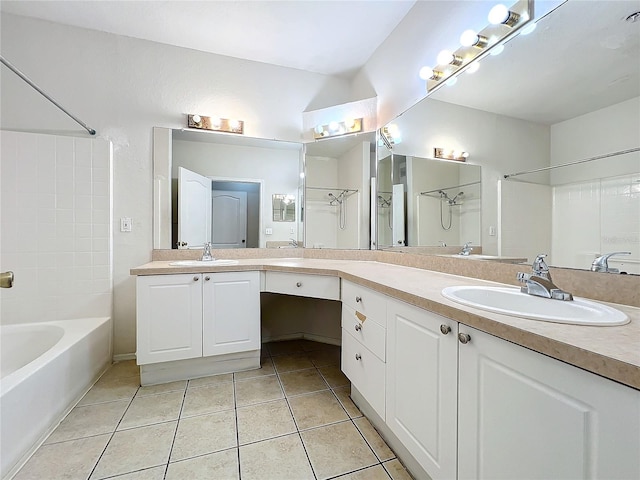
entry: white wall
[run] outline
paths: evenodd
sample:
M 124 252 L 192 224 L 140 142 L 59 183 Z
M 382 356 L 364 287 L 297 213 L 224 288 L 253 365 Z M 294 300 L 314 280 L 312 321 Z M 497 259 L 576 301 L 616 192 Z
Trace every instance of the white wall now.
M 135 282 L 128 270 L 150 260 L 152 247 L 152 126 L 179 128 L 186 126 L 186 113 L 197 113 L 244 119 L 246 136 L 300 141 L 303 111 L 349 101 L 350 84 L 345 79 L 200 52 L 121 36 L 86 30 L 3 13 L 0 19 L 2 54 L 62 104 L 98 132 L 98 137 L 113 142 L 114 190 L 114 223 L 119 226 L 119 218 L 126 216 L 133 218 L 133 231 L 125 234 L 113 229 L 115 354 L 135 352 Z M 4 67 L 0 72 L 1 85 L 1 129 L 53 132 L 86 137 L 87 133 Z
M 0 323 L 7 324 L 108 316 L 112 314 L 111 205 L 111 144 L 106 141 L 27 133 L 3 131 L 1 135 L 0 169 L 2 173 L 1 182 L 0 271 L 14 271 L 15 281 L 13 288 L 0 290 Z

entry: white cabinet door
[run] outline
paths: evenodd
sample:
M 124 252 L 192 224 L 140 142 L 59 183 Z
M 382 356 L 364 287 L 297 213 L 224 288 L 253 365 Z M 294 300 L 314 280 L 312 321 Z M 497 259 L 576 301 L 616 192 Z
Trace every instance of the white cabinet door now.
M 388 301 L 387 342 L 386 422 L 392 431 L 434 480 L 456 478 L 457 386 L 457 356 L 458 342 L 456 337 L 457 323 L 433 313 L 396 301 Z
M 459 479 L 584 479 L 588 478 L 615 479 L 640 479 L 640 392 L 468 327 L 460 325 L 460 332 L 470 335 L 470 342 L 459 346 Z
M 200 274 L 171 275 L 137 276 L 137 362 L 139 365 L 200 357 L 202 353 L 202 291 Z
M 260 349 L 260 281 L 259 272 L 232 272 L 203 274 L 203 355 L 206 356 L 256 350 Z

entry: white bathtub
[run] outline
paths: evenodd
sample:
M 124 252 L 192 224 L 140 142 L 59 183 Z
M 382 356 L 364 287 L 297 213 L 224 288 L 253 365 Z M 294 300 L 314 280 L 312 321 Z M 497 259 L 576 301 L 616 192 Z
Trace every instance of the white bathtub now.
M 110 364 L 112 357 L 112 323 L 110 318 L 88 318 L 83 319 L 0 326 L 0 365 L 2 374 L 0 380 L 0 478 L 5 478 L 29 456 Z

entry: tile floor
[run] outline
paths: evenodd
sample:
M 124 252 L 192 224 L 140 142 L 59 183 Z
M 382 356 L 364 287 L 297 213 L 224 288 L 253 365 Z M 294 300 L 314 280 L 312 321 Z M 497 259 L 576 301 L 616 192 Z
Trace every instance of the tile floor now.
M 411 478 L 394 454 L 349 398 L 350 387 L 348 379 L 340 371 L 340 347 L 302 340 L 264 344 L 261 369 L 233 374 L 221 375 L 140 388 L 138 369 L 133 361 L 114 364 L 82 399 L 18 473 L 13 480 L 101 479 L 112 478 L 120 480 L 259 479 L 303 479 L 402 480 Z

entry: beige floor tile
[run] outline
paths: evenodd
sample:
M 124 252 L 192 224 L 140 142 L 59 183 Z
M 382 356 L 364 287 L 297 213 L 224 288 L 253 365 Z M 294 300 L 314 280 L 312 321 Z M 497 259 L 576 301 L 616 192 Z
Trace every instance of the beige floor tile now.
M 330 345 L 319 350 L 310 352 L 307 354 L 310 359 L 316 367 L 321 367 L 331 365 L 340 365 L 341 360 L 341 356 L 340 347 Z
M 271 376 L 261 377 L 238 381 L 235 386 L 236 392 L 236 402 L 238 406 L 243 406 L 260 403 L 283 398 L 284 395 L 277 376 Z
M 340 387 L 332 389 L 347 412 L 352 419 L 363 416 L 358 408 L 353 402 L 350 397 L 351 388 L 350 386 Z
M 131 400 L 136 393 L 140 385 L 139 378 L 135 377 L 115 378 L 101 378 L 87 393 L 81 400 L 78 405 L 84 405 L 100 403 L 121 400 Z
M 44 445 L 39 448 L 14 478 L 14 480 L 37 480 L 50 479 L 83 480 L 88 477 L 99 458 L 111 435 L 107 434 L 48 445 Z
M 281 341 L 271 342 L 266 344 L 270 354 L 272 356 L 286 355 L 291 354 L 304 352 L 303 344 L 305 343 L 301 340 L 288 340 L 286 341 Z
M 236 381 L 251 378 L 273 375 L 276 373 L 272 362 L 270 358 L 268 358 L 261 361 L 261 368 L 257 369 L 249 370 L 235 373 L 234 378 Z
M 413 480 L 413 478 L 404 467 L 399 460 L 395 459 L 383 463 L 383 465 L 393 480 Z
M 166 393 L 174 391 L 179 391 L 184 392 L 185 388 L 186 390 L 187 381 L 184 380 L 161 384 L 148 386 L 144 386 L 140 387 L 136 395 L 137 397 L 149 395 L 153 395 L 161 393 Z
M 384 468 L 380 465 L 375 465 L 343 476 L 337 477 L 336 480 L 389 480 L 390 478 L 388 474 Z
M 51 435 L 46 439 L 45 444 L 48 444 L 102 434 L 110 433 L 114 432 L 119 422 L 122 418 L 129 404 L 129 400 L 125 400 L 85 406 L 79 406 L 74 408 L 65 418 Z
M 116 362 L 103 374 L 102 378 L 118 378 L 135 377 L 139 377 L 140 369 L 135 360 L 125 360 L 127 361 Z
M 321 390 L 328 389 L 328 386 L 316 369 L 310 369 L 308 370 L 304 370 L 280 374 L 279 376 L 283 386 L 286 396 L 297 395 Z
M 317 351 L 315 350 L 320 350 L 327 347 L 327 344 L 306 339 L 301 339 L 300 342 L 302 346 L 303 351 L 308 352 Z
M 228 410 L 194 417 L 180 419 L 171 455 L 171 462 L 223 450 L 237 446 L 235 410 Z
M 326 390 L 304 395 L 296 396 L 289 398 L 289 403 L 293 412 L 294 417 L 299 430 L 312 428 L 338 422 L 349 419 L 345 411 L 330 390 Z
M 204 386 L 212 385 L 216 385 L 222 383 L 231 382 L 233 379 L 233 374 L 220 374 L 222 375 L 217 375 L 198 378 L 189 380 L 189 388 L 194 388 Z
M 242 480 L 295 480 L 314 479 L 313 473 L 298 434 L 293 434 L 240 447 L 240 468 Z
M 185 397 L 181 416 L 183 417 L 217 412 L 234 408 L 234 403 L 233 382 L 226 382 L 216 385 L 212 385 L 196 388 L 188 388 Z
M 150 468 L 112 477 L 108 480 L 163 480 L 166 468 L 164 465 L 156 467 Z
M 237 448 L 219 452 L 198 457 L 169 464 L 167 471 L 166 480 L 178 480 L 215 479 L 226 480 L 239 479 L 238 455 Z
M 383 462 L 395 458 L 396 456 L 366 417 L 361 417 L 354 420 L 355 425 L 360 431 L 369 445 L 373 450 L 378 459 Z
M 242 445 L 283 435 L 296 432 L 296 427 L 288 405 L 284 399 L 271 402 L 263 403 L 237 409 L 237 420 L 239 443 Z
M 272 357 L 273 362 L 277 372 L 281 373 L 312 368 L 314 368 L 314 365 L 305 353 L 300 353 L 296 354 L 292 354 Z
M 305 431 L 301 433 L 302 438 L 314 470 L 319 480 L 347 473 L 379 463 L 375 456 L 351 421 L 345 422 Z
M 161 465 L 167 463 L 177 423 L 177 421 L 137 428 L 116 432 L 111 440 L 91 477 L 92 480 L 99 479 Z
M 330 387 L 350 386 L 350 381 L 342 371 L 339 365 L 332 365 L 318 368 L 318 369 Z
M 165 422 L 178 419 L 184 396 L 183 392 L 178 391 L 167 393 L 137 397 L 132 401 L 117 430 L 120 430 L 152 424 Z

